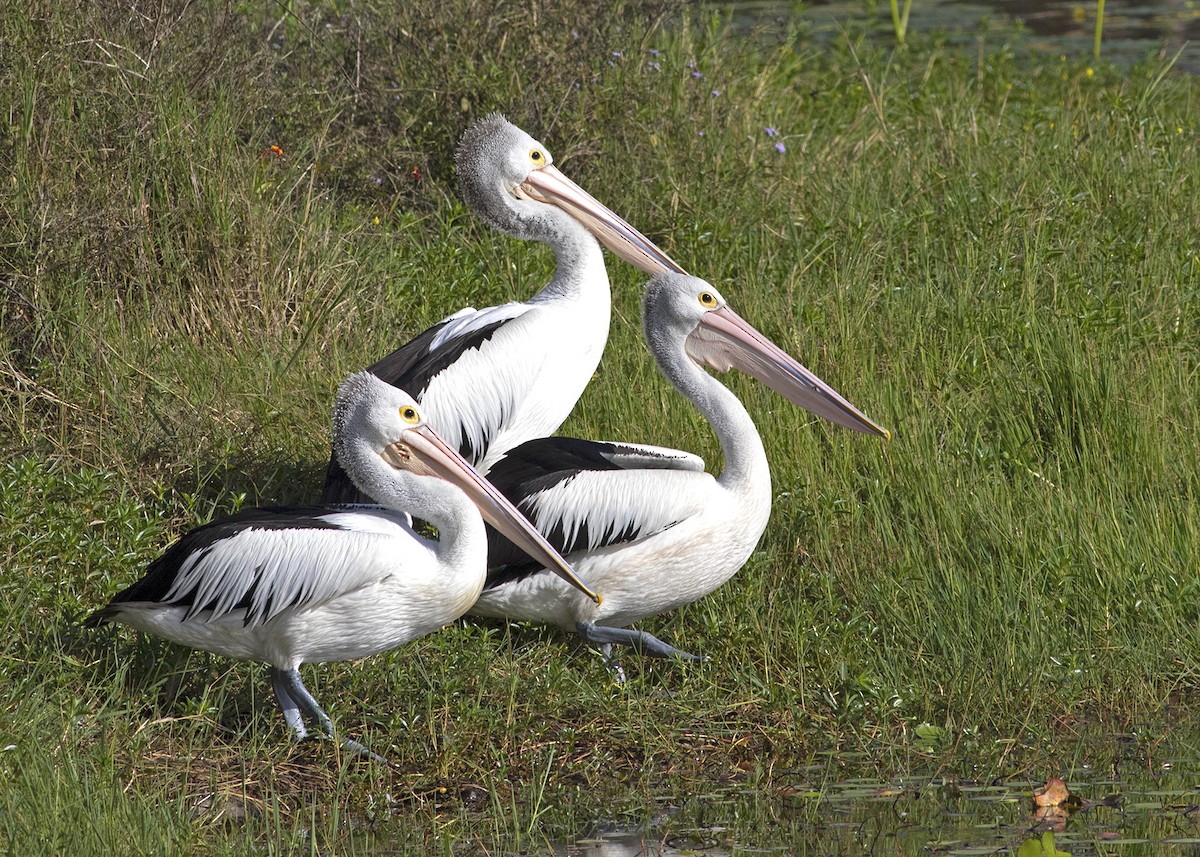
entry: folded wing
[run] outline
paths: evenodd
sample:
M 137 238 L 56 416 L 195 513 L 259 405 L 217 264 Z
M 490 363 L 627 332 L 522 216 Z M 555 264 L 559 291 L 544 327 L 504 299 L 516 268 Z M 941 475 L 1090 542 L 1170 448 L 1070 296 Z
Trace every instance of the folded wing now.
M 697 455 L 662 447 L 553 437 L 534 440 L 517 446 L 492 468 L 488 477 L 535 525 L 553 546 L 565 556 L 644 539 L 680 523 L 701 509 L 706 486 L 716 484 Z M 540 567 L 489 527 L 488 577 L 484 589 L 491 589 L 540 571 Z

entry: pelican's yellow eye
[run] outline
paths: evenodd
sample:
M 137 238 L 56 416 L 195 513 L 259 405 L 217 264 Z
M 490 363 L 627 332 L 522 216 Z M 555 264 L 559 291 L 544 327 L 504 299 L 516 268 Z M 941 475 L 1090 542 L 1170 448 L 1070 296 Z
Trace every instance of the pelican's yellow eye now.
M 709 292 L 702 292 L 699 296 L 699 301 L 704 307 L 708 308 L 717 307 L 718 302 L 715 296 Z
M 534 166 L 543 166 L 546 162 L 546 156 L 540 149 L 532 149 L 529 154 L 529 159 Z
M 411 424 L 414 424 L 420 421 L 420 417 L 416 409 L 411 406 L 405 406 L 400 409 L 400 414 L 403 420 Z

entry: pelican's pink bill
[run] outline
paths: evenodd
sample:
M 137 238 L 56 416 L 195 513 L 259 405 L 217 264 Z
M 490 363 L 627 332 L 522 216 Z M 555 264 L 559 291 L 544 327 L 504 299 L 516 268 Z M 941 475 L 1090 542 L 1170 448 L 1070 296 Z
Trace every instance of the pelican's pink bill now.
M 705 315 L 686 341 L 687 352 L 695 359 L 720 371 L 736 368 L 752 376 L 791 402 L 849 429 L 890 439 L 890 432 L 873 421 L 813 373 L 773 343 L 730 308 L 724 306 Z
M 393 464 L 415 473 L 439 477 L 459 487 L 479 509 L 484 519 L 518 547 L 551 571 L 599 604 L 602 598 L 579 579 L 568 562 L 560 555 L 510 501 L 482 476 L 455 450 L 427 425 L 422 425 L 406 432 L 403 440 L 387 448 L 385 457 Z M 404 446 L 412 453 L 406 456 Z
M 602 243 L 623 260 L 652 275 L 670 271 L 685 273 L 680 265 L 631 225 L 598 201 L 552 165 L 532 171 L 517 190 L 538 201 L 559 206 L 580 220 Z

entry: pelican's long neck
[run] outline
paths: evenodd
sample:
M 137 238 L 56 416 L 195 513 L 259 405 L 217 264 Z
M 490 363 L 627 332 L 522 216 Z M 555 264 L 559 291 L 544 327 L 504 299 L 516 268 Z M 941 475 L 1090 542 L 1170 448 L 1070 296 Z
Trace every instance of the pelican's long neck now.
M 530 302 L 535 303 L 565 299 L 588 304 L 588 311 L 610 314 L 611 300 L 610 286 L 601 248 L 596 238 L 574 218 L 557 208 L 548 207 L 535 218 L 526 219 L 526 237 L 547 244 L 555 253 L 556 265 L 554 277 Z
M 487 544 L 485 528 L 479 512 L 464 492 L 444 480 L 431 476 L 420 476 L 390 467 L 366 442 L 357 442 L 341 452 L 342 463 L 355 486 L 378 503 L 391 509 L 408 513 L 433 525 L 438 531 L 439 536 L 433 551 L 440 564 L 449 569 L 477 573 L 486 567 Z
M 710 424 L 718 438 L 724 457 L 724 468 L 717 481 L 730 490 L 746 493 L 761 493 L 770 501 L 770 474 L 764 447 L 752 419 L 736 395 L 688 356 L 682 340 L 664 336 L 650 339 L 650 347 L 662 371 L 675 387 L 693 403 Z

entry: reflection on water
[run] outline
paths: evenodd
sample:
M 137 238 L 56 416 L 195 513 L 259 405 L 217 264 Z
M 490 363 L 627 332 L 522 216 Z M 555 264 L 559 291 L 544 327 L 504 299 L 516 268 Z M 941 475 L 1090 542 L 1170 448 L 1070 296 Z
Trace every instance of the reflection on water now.
M 1096 0 L 914 0 L 908 24 L 909 33 L 944 32 L 951 42 L 974 40 L 982 32 L 1019 26 L 1025 31 L 1031 48 L 1078 57 L 1091 56 L 1096 16 Z M 1126 0 L 1108 0 L 1104 10 L 1102 58 L 1117 63 L 1136 62 L 1158 53 L 1170 57 L 1183 48 L 1179 66 L 1200 71 L 1200 0 L 1155 0 L 1149 3 Z M 828 37 L 850 26 L 864 27 L 879 38 L 894 41 L 889 4 L 886 0 L 813 0 L 805 5 L 783 0 L 744 0 L 733 4 L 735 19 L 742 27 L 770 30 L 789 21 L 803 20 L 815 37 Z
M 1013 853 L 1024 843 L 1051 831 L 1056 849 L 1075 855 L 1118 852 L 1125 854 L 1195 854 L 1200 847 L 1200 779 L 1167 763 L 1155 771 L 1144 770 L 1136 782 L 1101 776 L 1088 766 L 1066 773 L 1076 799 L 1060 808 L 1038 808 L 1032 799 L 1039 781 L 1020 779 L 990 783 L 959 781 L 946 777 L 901 779 L 891 782 L 862 778 L 826 783 L 829 766 L 816 765 L 785 773 L 769 791 L 731 789 L 673 803 L 668 811 L 655 813 L 642 830 L 599 830 L 553 848 L 555 857 L 668 857 L 674 855 L 812 854 L 853 854 L 857 853 L 975 855 Z
M 1158 0 L 1152 3 L 1111 1 L 1105 4 L 1104 36 L 1115 41 L 1136 40 L 1157 42 L 1178 37 L 1194 39 L 1200 35 L 1200 11 L 1191 0 Z M 949 0 L 954 6 L 986 12 L 994 10 L 1022 22 L 1031 33 L 1042 36 L 1082 36 L 1090 40 L 1093 35 L 1096 10 L 1094 0 L 1083 2 L 1065 2 L 1061 0 L 992 0 L 986 4 L 969 0 Z
M 685 834 L 679 837 L 662 836 L 647 832 L 614 831 L 599 834 L 593 838 L 578 841 L 568 846 L 556 848 L 553 853 L 562 857 L 682 857 L 686 855 L 704 855 L 708 857 L 730 857 L 732 852 L 717 845 L 717 839 Z M 722 829 L 712 831 L 698 832 L 719 835 Z

